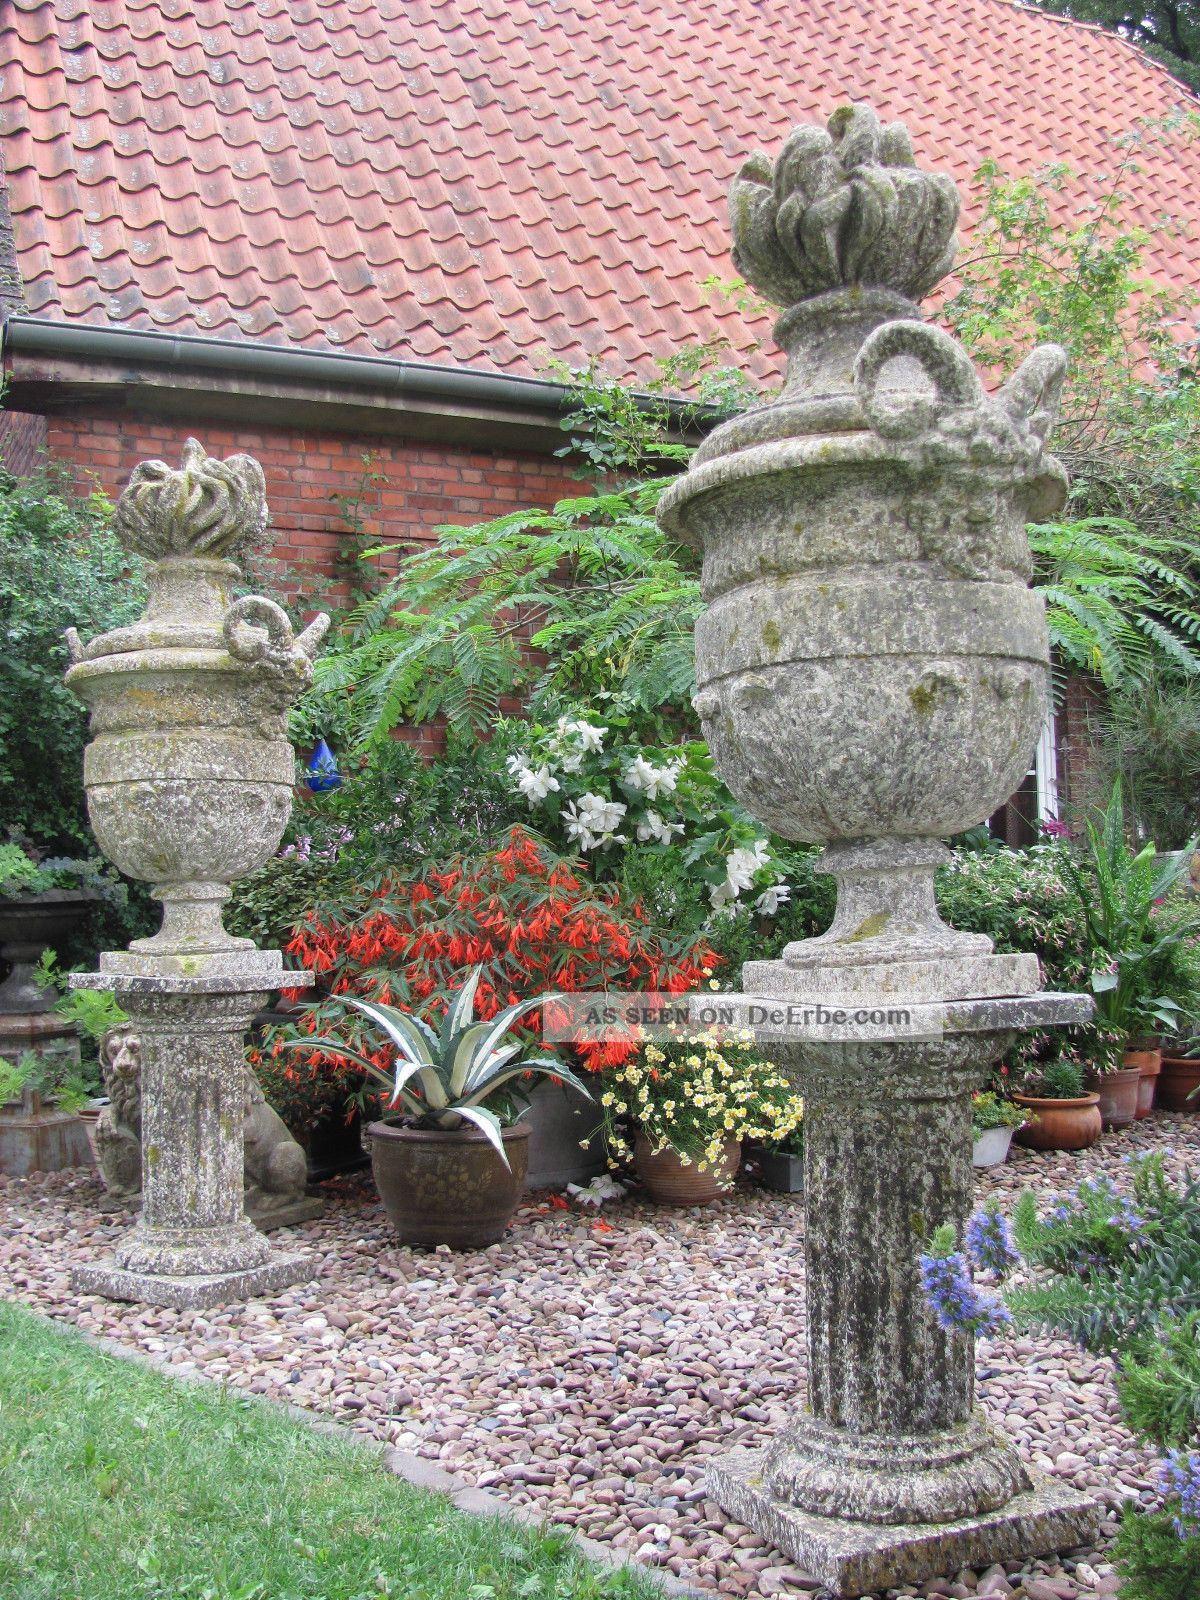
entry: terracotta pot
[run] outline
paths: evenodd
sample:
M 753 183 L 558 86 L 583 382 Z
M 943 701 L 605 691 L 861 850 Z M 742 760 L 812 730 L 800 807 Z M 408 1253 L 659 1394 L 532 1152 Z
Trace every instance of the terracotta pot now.
M 1156 1046 L 1151 1048 L 1125 1050 L 1124 1063 L 1126 1067 L 1137 1067 L 1140 1075 L 1135 1116 L 1139 1120 L 1149 1116 L 1153 1107 L 1158 1080 L 1162 1064 L 1162 1049 Z
M 1005 1163 L 1008 1159 L 1009 1151 L 1015 1130 L 1012 1126 L 1001 1126 L 986 1130 L 973 1140 L 972 1161 L 974 1168 L 986 1168 Z
M 1158 1086 L 1158 1104 L 1161 1109 L 1178 1112 L 1200 1112 L 1200 1092 L 1192 1099 L 1188 1098 L 1200 1085 L 1200 1058 L 1164 1056 Z
M 510 1164 L 507 1168 L 483 1132 L 469 1125 L 452 1131 L 418 1129 L 387 1122 L 374 1122 L 369 1128 L 373 1174 L 388 1217 L 402 1244 L 433 1247 L 444 1243 L 452 1249 L 479 1249 L 501 1239 L 525 1187 L 530 1129 L 524 1121 L 503 1131 L 504 1146 Z
M 1088 1148 L 1100 1138 L 1103 1130 L 1099 1094 L 1091 1093 L 1076 1099 L 1053 1099 L 1014 1094 L 1013 1098 L 1016 1103 L 1031 1112 L 1031 1118 L 1017 1131 L 1016 1141 L 1026 1147 L 1043 1150 L 1071 1150 Z
M 730 1140 L 725 1143 L 721 1161 L 701 1172 L 696 1161 L 684 1166 L 678 1153 L 669 1146 L 655 1153 L 645 1135 L 639 1132 L 635 1143 L 634 1159 L 637 1172 L 654 1201 L 661 1205 L 689 1206 L 709 1204 L 721 1196 L 729 1186 L 740 1165 L 741 1141 Z
M 1098 1094 L 1103 1128 L 1117 1129 L 1129 1126 L 1135 1120 L 1139 1091 L 1140 1071 L 1137 1066 L 1120 1068 L 1106 1073 L 1089 1072 L 1085 1080 L 1087 1089 Z

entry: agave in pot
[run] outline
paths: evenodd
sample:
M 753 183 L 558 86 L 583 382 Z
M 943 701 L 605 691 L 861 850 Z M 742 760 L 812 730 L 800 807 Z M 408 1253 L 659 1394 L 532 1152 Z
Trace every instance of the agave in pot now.
M 506 1124 L 485 1102 L 528 1074 L 556 1077 L 591 1098 L 589 1089 L 562 1062 L 547 1056 L 522 1056 L 523 1043 L 505 1038 L 521 1016 L 555 996 L 550 993 L 512 1004 L 487 1021 L 474 1020 L 474 1005 L 482 968 L 476 967 L 450 1003 L 439 1032 L 418 1016 L 378 1002 L 346 997 L 346 1003 L 378 1027 L 397 1050 L 393 1071 L 385 1071 L 362 1053 L 329 1036 L 294 1042 L 293 1048 L 318 1049 L 353 1062 L 388 1090 L 387 1107 L 400 1113 L 369 1125 L 374 1176 L 387 1213 L 402 1243 L 476 1249 L 500 1239 L 519 1201 L 527 1172 L 529 1128 L 517 1118 Z

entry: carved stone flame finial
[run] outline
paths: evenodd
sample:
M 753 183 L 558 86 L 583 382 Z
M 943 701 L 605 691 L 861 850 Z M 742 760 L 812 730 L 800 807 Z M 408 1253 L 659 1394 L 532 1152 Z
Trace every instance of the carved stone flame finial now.
M 223 460 L 208 456 L 198 441 L 191 437 L 186 443 L 178 470 L 157 459 L 137 465 L 117 503 L 113 526 L 125 549 L 155 561 L 170 557 L 201 557 L 237 560 L 262 543 L 268 521 L 264 474 L 257 460 L 240 453 Z
M 917 302 L 951 269 L 957 245 L 958 191 L 950 176 L 917 170 L 908 132 L 901 122 L 882 126 L 870 107 L 851 103 L 836 110 L 825 129 L 806 124 L 794 129 L 774 166 L 760 151 L 748 158 L 730 189 L 734 263 L 741 274 L 768 299 L 785 308 L 818 294 L 853 285 L 891 289 Z

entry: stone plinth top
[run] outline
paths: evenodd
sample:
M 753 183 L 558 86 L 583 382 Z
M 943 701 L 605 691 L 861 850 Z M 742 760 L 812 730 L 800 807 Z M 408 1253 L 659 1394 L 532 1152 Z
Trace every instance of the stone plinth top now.
M 248 994 L 287 988 L 305 989 L 310 986 L 309 973 L 284 969 L 280 963 L 264 961 L 258 968 L 246 963 L 236 972 L 195 977 L 175 974 L 155 975 L 107 971 L 69 974 L 69 983 L 72 988 L 107 991 L 132 997 L 145 996 L 182 997 L 231 994 Z
M 770 993 L 721 993 L 690 996 L 690 1011 L 698 1027 L 716 1021 L 752 1032 L 760 1040 L 774 1039 L 816 1044 L 879 1044 L 903 1041 L 930 1041 L 948 1035 L 993 1033 L 1083 1023 L 1093 1018 L 1093 1000 L 1085 994 L 1059 993 L 915 1003 L 900 1001 L 894 993 L 865 996 L 843 1003 L 807 991 L 792 973 L 793 983 Z

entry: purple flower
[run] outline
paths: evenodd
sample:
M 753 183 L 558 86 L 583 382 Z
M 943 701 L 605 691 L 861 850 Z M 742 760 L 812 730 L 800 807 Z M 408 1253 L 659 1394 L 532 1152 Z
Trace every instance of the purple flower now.
M 1180 1504 L 1179 1512 L 1173 1519 L 1174 1529 L 1181 1540 L 1200 1534 L 1200 1453 L 1186 1454 L 1174 1450 L 1169 1452 L 1160 1470 L 1160 1486 L 1164 1494 L 1178 1497 Z
M 923 1289 L 941 1325 L 945 1330 L 981 1334 L 996 1334 L 1011 1323 L 1010 1313 L 995 1296 L 977 1290 L 971 1279 L 965 1258 L 958 1251 L 944 1256 L 922 1255 L 919 1259 Z
M 1008 1224 L 995 1205 L 991 1204 L 971 1217 L 966 1230 L 966 1250 L 976 1270 L 992 1272 L 1002 1278 L 1020 1264 L 1020 1258 L 1013 1244 Z

